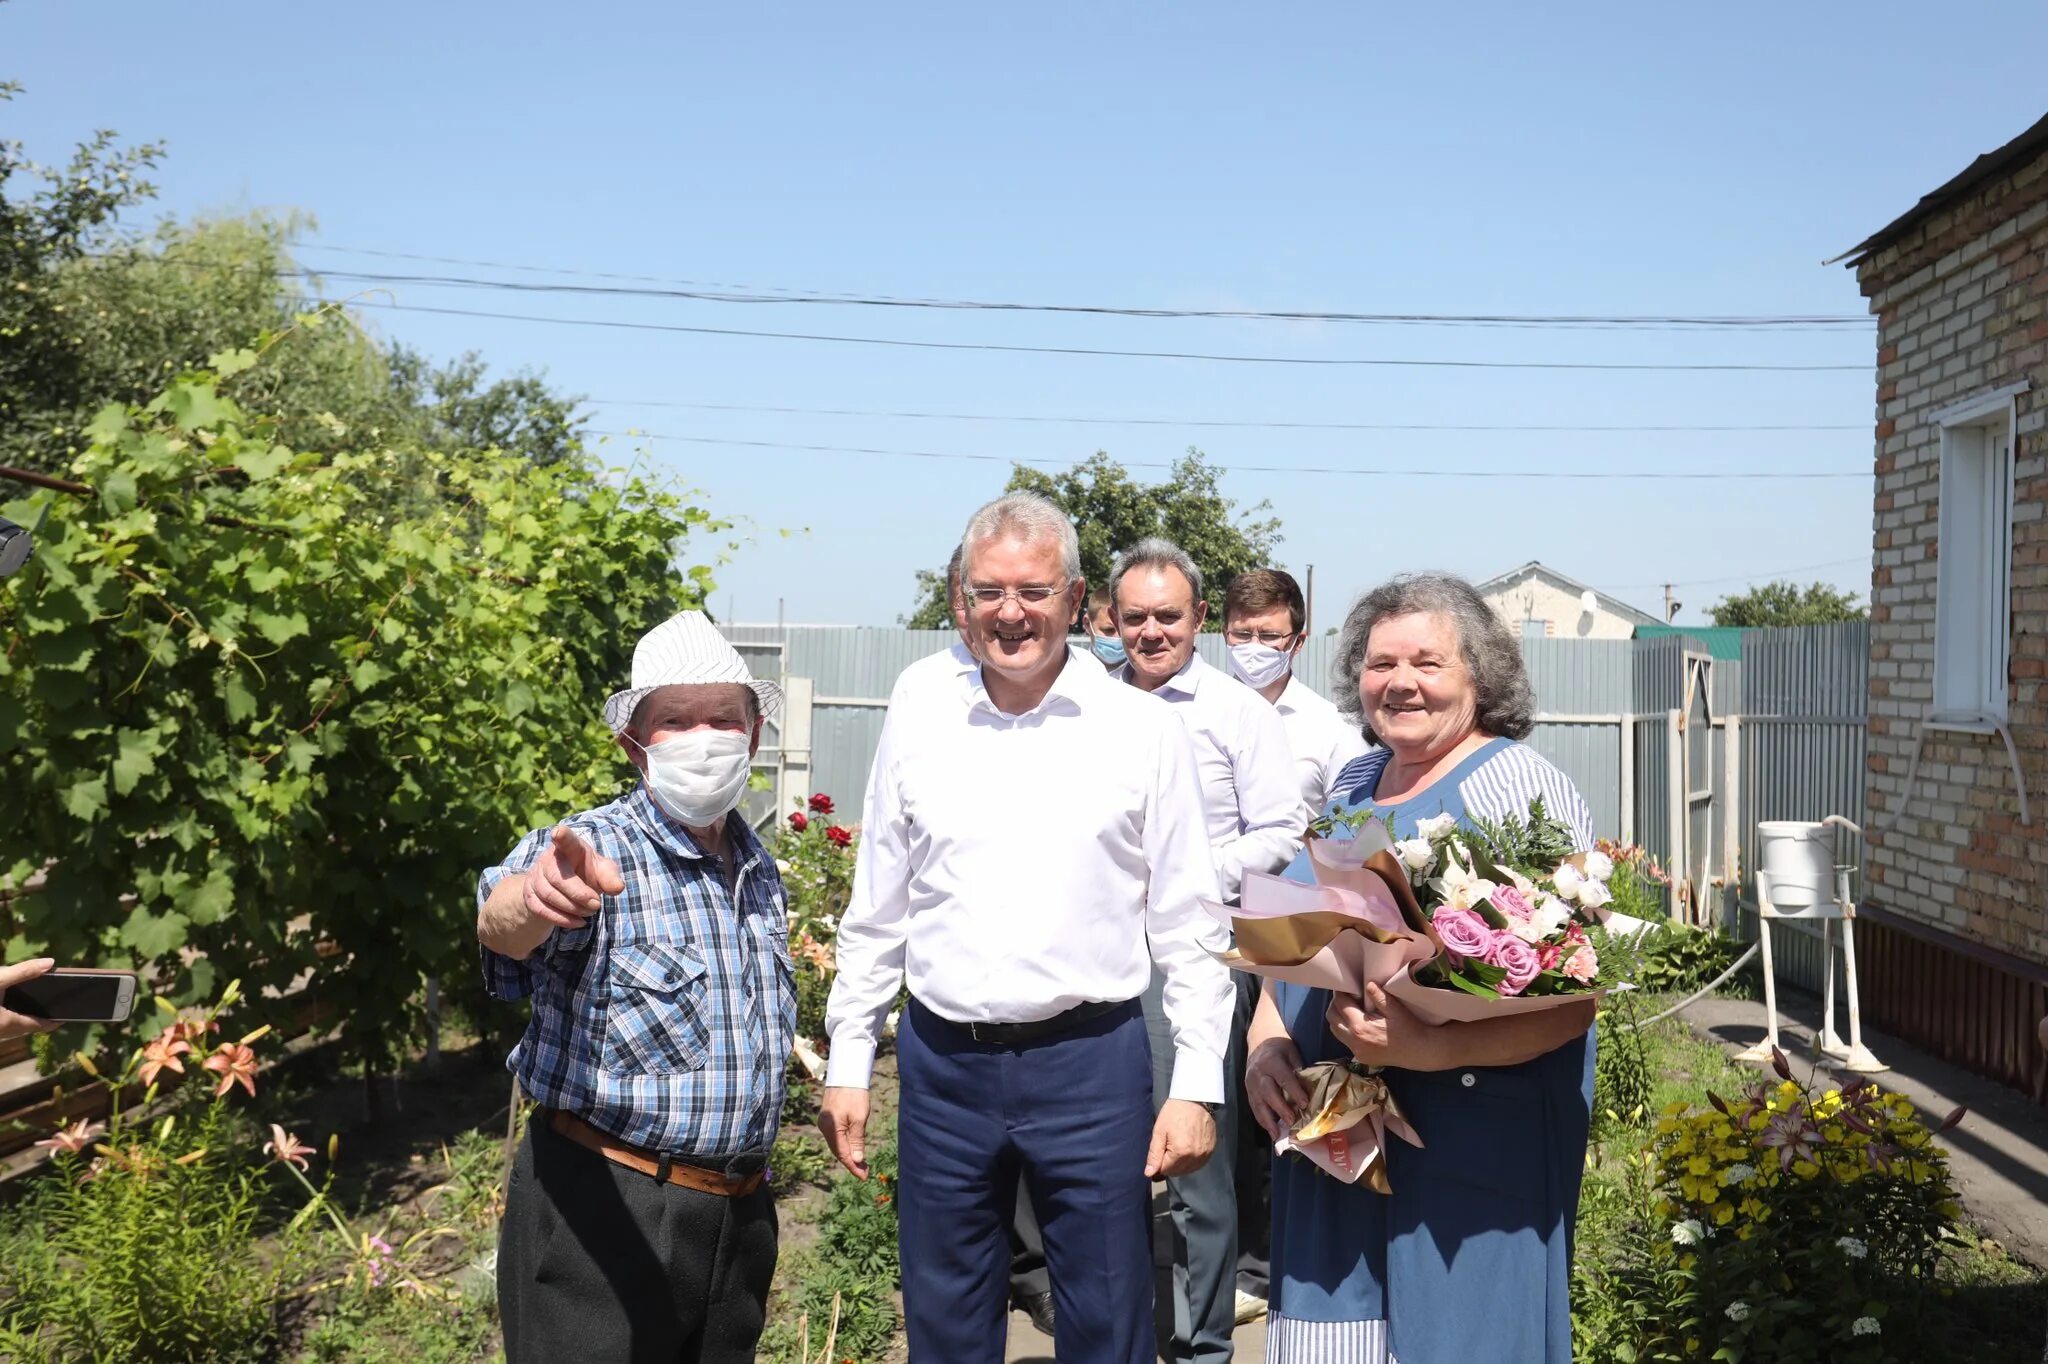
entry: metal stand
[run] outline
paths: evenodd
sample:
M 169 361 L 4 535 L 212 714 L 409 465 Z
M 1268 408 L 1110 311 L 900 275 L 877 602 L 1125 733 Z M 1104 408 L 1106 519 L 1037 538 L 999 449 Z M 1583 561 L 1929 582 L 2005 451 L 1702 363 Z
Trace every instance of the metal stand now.
M 1855 908 L 1849 893 L 1849 867 L 1838 867 L 1835 903 L 1796 915 L 1780 915 L 1771 902 L 1768 872 L 1757 871 L 1760 946 L 1763 966 L 1767 1028 L 1765 1040 L 1735 1055 L 1738 1061 L 1769 1063 L 1773 1049 L 1780 1049 L 1771 928 L 1773 920 L 1781 918 L 1818 918 L 1822 921 L 1823 989 L 1823 1014 L 1816 1040 L 1814 1064 L 1817 1069 L 1842 1069 L 1858 1073 L 1876 1073 L 1890 1069 L 1863 1045 L 1853 929 Z M 1835 957 L 1832 930 L 1836 918 L 1842 921 L 1843 972 L 1846 983 L 1849 1041 L 1845 1044 L 1834 1030 L 1835 1000 Z

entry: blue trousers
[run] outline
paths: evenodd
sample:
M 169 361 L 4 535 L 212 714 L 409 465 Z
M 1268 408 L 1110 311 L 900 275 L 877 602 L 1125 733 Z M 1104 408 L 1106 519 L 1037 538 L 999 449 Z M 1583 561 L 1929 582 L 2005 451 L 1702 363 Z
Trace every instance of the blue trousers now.
M 1016 1047 L 979 1043 L 912 1000 L 899 1027 L 899 1239 L 909 1357 L 921 1364 L 1002 1364 L 1008 1308 L 1009 1229 L 1021 1172 L 1041 1225 L 1055 1306 L 1057 1354 L 1063 1364 L 1147 1364 L 1154 1356 L 1148 1186 L 1143 1172 L 1152 1130 L 1151 1064 L 1144 1020 L 1135 1001 L 1067 1032 Z

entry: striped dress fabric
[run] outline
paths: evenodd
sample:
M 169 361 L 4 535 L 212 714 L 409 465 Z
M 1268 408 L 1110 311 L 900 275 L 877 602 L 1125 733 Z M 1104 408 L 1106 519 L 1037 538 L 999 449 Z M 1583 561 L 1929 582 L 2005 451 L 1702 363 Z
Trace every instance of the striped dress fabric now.
M 1276 1313 L 1268 1317 L 1265 1364 L 1399 1364 L 1387 1350 L 1386 1322 L 1323 1322 L 1292 1320 Z
M 1466 776 L 1457 789 L 1467 811 L 1480 818 L 1497 821 L 1525 816 L 1532 800 L 1541 797 L 1549 815 L 1570 827 L 1577 850 L 1591 850 L 1594 840 L 1592 817 L 1586 801 L 1562 771 L 1524 743 L 1510 743 Z M 1333 787 L 1333 805 L 1347 805 L 1370 795 L 1392 754 L 1382 747 L 1346 764 Z

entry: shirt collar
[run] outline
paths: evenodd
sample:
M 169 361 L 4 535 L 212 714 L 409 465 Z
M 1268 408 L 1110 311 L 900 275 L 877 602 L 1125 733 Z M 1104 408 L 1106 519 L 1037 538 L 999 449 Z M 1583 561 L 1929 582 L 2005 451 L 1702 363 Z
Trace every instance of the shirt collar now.
M 678 855 L 695 860 L 706 860 L 706 855 L 683 825 L 666 815 L 654 801 L 643 783 L 635 788 L 626 801 L 637 827 L 658 845 Z M 735 810 L 725 817 L 724 834 L 731 848 L 735 867 L 743 873 L 762 857 L 762 846 L 743 817 Z
M 1183 699 L 1193 699 L 1207 676 L 1216 672 L 1197 654 L 1191 654 L 1187 663 L 1178 671 L 1164 680 L 1154 691 L 1155 695 L 1170 693 Z M 1136 686 L 1130 663 L 1120 666 L 1115 675 L 1118 681 L 1128 685 Z
M 1293 713 L 1302 709 L 1306 703 L 1306 696 L 1314 694 L 1291 671 L 1288 683 L 1274 703 L 1276 709 L 1284 713 Z
M 1068 644 L 1066 661 L 1039 703 L 1025 715 L 1056 710 L 1072 713 L 1080 710 L 1090 689 L 1108 680 L 1108 675 L 1092 654 Z M 994 714 L 1005 715 L 988 695 L 981 666 L 977 661 L 962 677 L 969 711 L 986 710 Z

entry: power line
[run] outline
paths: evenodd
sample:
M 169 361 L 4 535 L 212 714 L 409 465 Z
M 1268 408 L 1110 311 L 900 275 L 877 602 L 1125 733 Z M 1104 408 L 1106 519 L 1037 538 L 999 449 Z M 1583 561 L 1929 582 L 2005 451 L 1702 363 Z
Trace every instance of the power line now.
M 608 319 L 569 318 L 354 299 L 347 306 L 562 326 L 935 350 L 1131 358 L 1174 359 L 1230 363 L 1338 367 L 1433 368 L 1498 370 L 1672 372 L 1869 372 L 1869 365 L 1759 364 L 1668 364 L 1627 362 L 1508 361 L 1286 356 L 942 341 L 711 327 Z
M 461 276 L 304 269 L 280 273 L 364 282 L 609 297 L 657 298 L 741 304 L 783 304 L 1083 315 L 1149 319 L 1199 319 L 1387 325 L 1636 330 L 1756 330 L 1867 329 L 1874 320 L 1866 315 L 1783 314 L 1771 315 L 1462 314 L 1253 309 L 1166 308 L 1093 304 L 1061 304 L 850 293 L 612 275 L 578 270 L 511 266 L 501 263 L 385 252 L 363 252 L 406 259 L 607 279 L 639 280 L 648 282 L 595 285 L 518 281 Z M 350 251 L 354 248 L 314 246 L 315 250 Z
M 1506 480 L 1577 481 L 1752 481 L 1807 481 L 1870 478 L 1869 471 L 1675 471 L 1571 472 L 1547 470 L 1458 470 L 1433 467 L 1405 468 L 1243 464 L 1232 462 L 1222 466 L 1227 472 L 1240 472 Z M 1034 460 L 974 453 L 845 446 L 650 432 L 593 429 L 586 434 L 631 439 L 660 440 L 711 446 L 997 463 L 1066 464 L 1072 461 Z M 1117 460 L 1125 468 L 1172 469 L 1172 462 Z
M 1573 433 L 1780 432 L 1868 431 L 1869 423 L 1823 424 L 1505 424 L 1376 423 L 1194 419 L 966 413 L 935 411 L 824 408 L 634 399 L 591 398 L 583 400 L 593 407 L 641 407 L 738 413 L 1008 423 L 1141 426 L 1235 429 L 1284 429 L 1348 431 L 1436 431 L 1490 433 L 1523 432 Z

